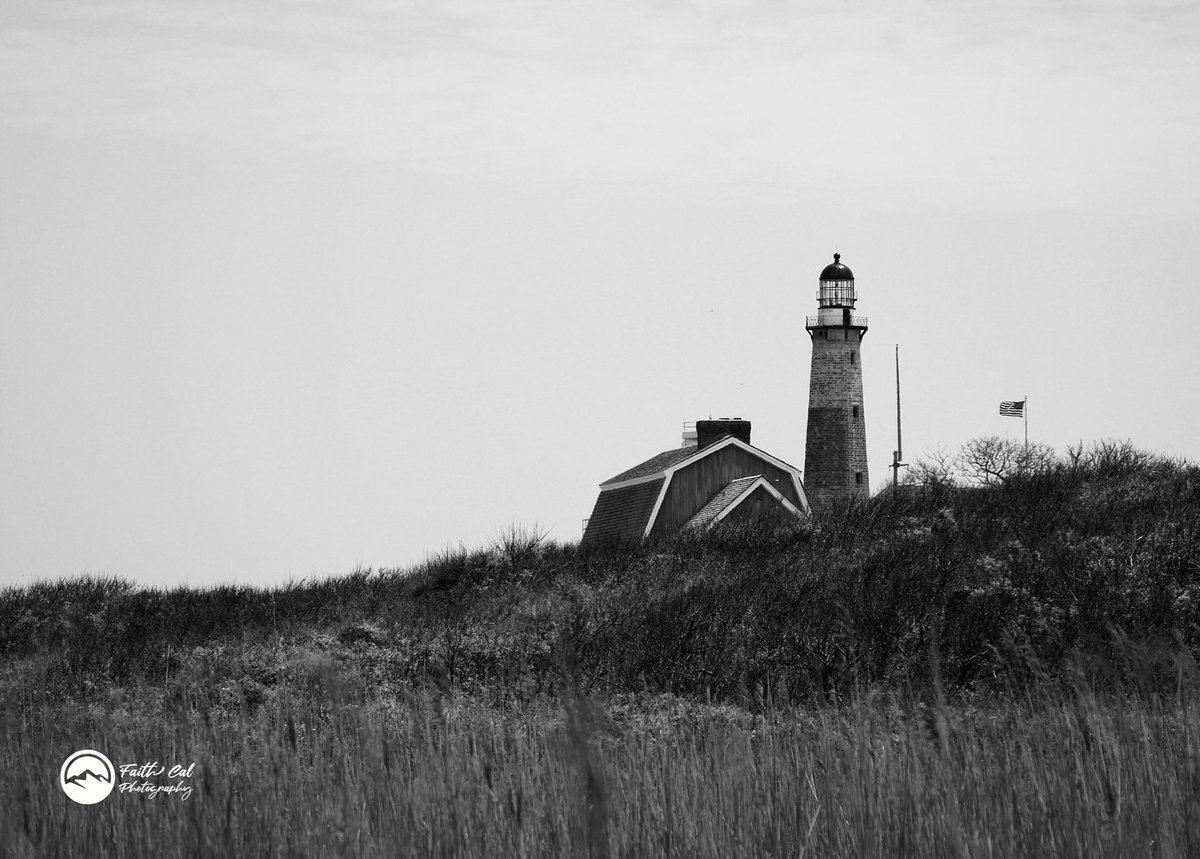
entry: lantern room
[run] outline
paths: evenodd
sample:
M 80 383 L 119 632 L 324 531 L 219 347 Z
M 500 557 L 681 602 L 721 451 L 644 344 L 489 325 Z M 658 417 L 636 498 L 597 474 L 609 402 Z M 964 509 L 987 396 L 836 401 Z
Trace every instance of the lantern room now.
M 853 308 L 856 300 L 856 293 L 853 273 L 848 267 L 840 263 L 840 253 L 834 253 L 834 262 L 823 269 L 820 276 L 820 285 L 818 295 L 819 308 L 836 307 L 844 307 Z

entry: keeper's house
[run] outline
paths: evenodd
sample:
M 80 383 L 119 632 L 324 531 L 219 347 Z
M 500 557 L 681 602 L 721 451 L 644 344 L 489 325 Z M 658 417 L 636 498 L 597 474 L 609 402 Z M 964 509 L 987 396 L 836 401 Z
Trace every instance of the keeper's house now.
M 685 431 L 683 446 L 657 455 L 600 484 L 600 494 L 585 527 L 583 542 L 648 538 L 686 527 L 709 528 L 721 522 L 732 522 L 772 515 L 787 519 L 808 516 L 809 508 L 798 469 L 749 444 L 751 423 L 740 419 L 696 421 L 695 431 Z

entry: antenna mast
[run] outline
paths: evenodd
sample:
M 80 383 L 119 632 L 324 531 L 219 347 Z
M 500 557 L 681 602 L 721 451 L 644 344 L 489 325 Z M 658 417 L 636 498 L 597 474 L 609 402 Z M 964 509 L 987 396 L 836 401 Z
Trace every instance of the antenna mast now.
M 898 489 L 898 477 L 899 469 L 907 466 L 902 461 L 901 411 L 900 386 L 900 376 L 898 350 L 898 343 L 895 348 L 896 384 L 896 407 L 897 429 L 897 448 L 893 453 L 893 462 L 891 467 L 893 471 L 893 484 L 894 490 Z

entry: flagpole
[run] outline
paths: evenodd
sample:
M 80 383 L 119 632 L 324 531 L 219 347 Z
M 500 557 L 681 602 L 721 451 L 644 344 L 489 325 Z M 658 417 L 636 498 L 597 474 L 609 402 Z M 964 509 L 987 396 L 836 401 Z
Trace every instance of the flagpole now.
M 1028 452 L 1028 397 L 1026 394 L 1024 406 L 1022 410 L 1024 418 L 1025 440 L 1025 451 Z
M 894 452 L 892 465 L 893 473 L 893 488 L 895 492 L 898 488 L 898 476 L 899 468 L 903 466 L 902 459 L 901 410 L 900 387 L 900 372 L 898 354 L 898 343 L 895 347 L 896 379 L 896 406 L 897 428 L 897 448 Z

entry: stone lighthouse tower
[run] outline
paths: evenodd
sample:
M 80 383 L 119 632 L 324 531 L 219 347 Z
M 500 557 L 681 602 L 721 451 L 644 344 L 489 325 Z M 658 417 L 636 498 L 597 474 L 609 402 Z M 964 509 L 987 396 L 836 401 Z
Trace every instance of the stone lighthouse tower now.
M 812 354 L 805 459 L 804 484 L 810 503 L 816 508 L 835 500 L 867 495 L 869 491 L 861 361 L 861 343 L 867 330 L 867 318 L 853 315 L 857 298 L 854 277 L 850 269 L 840 262 L 840 254 L 834 253 L 834 261 L 820 272 L 817 315 L 807 317 L 806 328 L 812 341 Z

